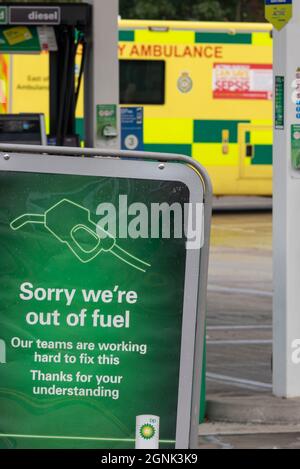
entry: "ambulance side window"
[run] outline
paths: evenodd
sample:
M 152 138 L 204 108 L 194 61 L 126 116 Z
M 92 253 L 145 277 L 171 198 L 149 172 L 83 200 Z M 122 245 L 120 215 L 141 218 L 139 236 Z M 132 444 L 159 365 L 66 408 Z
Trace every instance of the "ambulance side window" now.
M 165 62 L 156 60 L 120 60 L 120 103 L 123 104 L 156 105 L 162 105 L 165 101 Z

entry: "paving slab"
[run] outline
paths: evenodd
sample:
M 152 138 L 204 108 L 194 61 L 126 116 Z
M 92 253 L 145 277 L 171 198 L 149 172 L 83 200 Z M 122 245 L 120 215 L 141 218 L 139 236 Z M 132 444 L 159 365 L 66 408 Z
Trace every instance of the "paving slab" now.
M 271 364 L 272 360 L 272 214 L 268 212 L 245 212 L 237 213 L 233 212 L 217 213 L 213 214 L 210 263 L 209 270 L 208 303 L 207 326 L 207 393 L 209 399 L 211 394 L 219 393 L 223 391 L 247 392 L 247 390 L 270 393 L 272 376 Z
M 300 424 L 291 425 L 273 424 L 274 425 L 223 423 L 217 422 L 215 423 L 206 423 L 199 426 L 199 449 L 300 449 Z

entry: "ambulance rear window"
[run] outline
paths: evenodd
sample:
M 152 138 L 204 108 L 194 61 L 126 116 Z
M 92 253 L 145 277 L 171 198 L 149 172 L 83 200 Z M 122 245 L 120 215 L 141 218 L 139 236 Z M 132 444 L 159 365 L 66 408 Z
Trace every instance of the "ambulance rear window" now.
M 162 105 L 165 101 L 165 61 L 149 60 L 120 60 L 120 104 L 127 104 L 152 105 Z

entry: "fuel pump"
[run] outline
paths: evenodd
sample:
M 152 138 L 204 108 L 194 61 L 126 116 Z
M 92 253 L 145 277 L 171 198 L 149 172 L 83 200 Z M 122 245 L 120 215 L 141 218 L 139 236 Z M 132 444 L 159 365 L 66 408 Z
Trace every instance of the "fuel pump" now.
M 0 43 L 0 53 L 19 53 L 49 51 L 49 98 L 50 132 L 48 136 L 48 143 L 52 145 L 65 146 L 80 146 L 80 140 L 75 128 L 75 121 L 76 107 L 85 67 L 88 44 L 92 39 L 92 5 L 85 3 L 63 4 L 43 3 L 25 4 L 8 3 L 0 5 L 0 35 L 3 40 Z M 81 61 L 78 78 L 76 83 L 75 75 L 76 57 L 80 47 L 82 50 Z

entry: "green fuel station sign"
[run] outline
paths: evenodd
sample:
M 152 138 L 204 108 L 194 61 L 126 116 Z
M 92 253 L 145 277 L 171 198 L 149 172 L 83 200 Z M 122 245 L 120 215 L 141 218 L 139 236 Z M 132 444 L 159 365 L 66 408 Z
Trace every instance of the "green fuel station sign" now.
M 275 76 L 275 128 L 278 129 L 284 129 L 284 118 L 285 112 L 284 91 L 284 76 Z
M 139 202 L 150 209 L 151 204 L 176 203 L 181 207 L 190 200 L 191 189 L 182 181 L 108 176 L 17 171 L 0 171 L 0 243 L 1 275 L 0 316 L 0 448 L 174 448 L 181 430 L 178 426 L 180 392 L 189 401 L 190 392 L 180 391 L 185 350 L 184 323 L 190 321 L 195 327 L 196 313 L 184 316 L 187 253 L 185 237 L 176 239 L 172 231 L 169 239 L 141 236 L 137 238 L 130 237 L 130 231 L 140 223 L 127 208 Z M 126 215 L 128 232 L 119 223 Z M 112 222 L 113 207 L 116 215 L 117 225 Z M 186 347 L 194 339 L 189 337 Z

